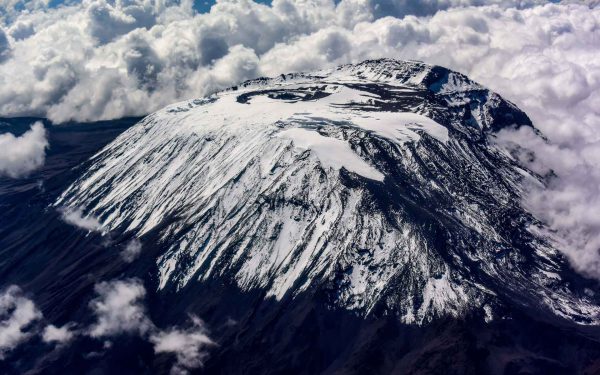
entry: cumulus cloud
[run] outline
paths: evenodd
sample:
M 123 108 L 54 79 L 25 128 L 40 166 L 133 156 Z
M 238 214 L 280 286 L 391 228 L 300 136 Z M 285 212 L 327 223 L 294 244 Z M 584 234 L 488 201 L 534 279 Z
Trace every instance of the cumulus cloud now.
M 68 343 L 75 337 L 76 333 L 72 330 L 73 324 L 67 324 L 61 327 L 57 327 L 51 324 L 45 327 L 42 333 L 42 340 L 47 343 L 55 343 L 59 345 L 63 345 Z
M 49 144 L 47 138 L 47 133 L 42 123 L 38 121 L 31 125 L 30 130 L 17 137 L 10 133 L 0 134 L 0 176 L 4 175 L 14 178 L 22 177 L 41 167 L 45 161 L 45 154 Z
M 156 16 L 152 2 L 119 2 L 112 4 L 103 0 L 91 2 L 86 9 L 88 23 L 91 36 L 97 40 L 102 44 L 107 43 L 119 36 L 127 33 L 137 28 L 148 28 L 152 26 L 156 23 Z
M 10 53 L 10 45 L 5 31 L 1 28 L 0 29 L 0 63 L 9 57 Z
M 362 13 L 372 14 L 373 19 L 388 16 L 393 16 L 399 18 L 409 15 L 422 16 L 427 16 L 432 15 L 441 10 L 460 7 L 490 5 L 496 5 L 508 8 L 508 7 L 523 8 L 547 3 L 549 1 L 543 0 L 421 0 L 417 1 L 413 0 L 347 0 L 342 2 L 345 7 L 355 7 L 361 10 Z
M 111 336 L 127 333 L 132 334 L 144 334 L 151 329 L 153 325 L 146 315 L 145 308 L 143 302 L 146 292 L 144 287 L 138 279 L 128 279 L 108 282 L 103 282 L 96 285 L 95 290 L 98 296 L 90 302 L 90 307 L 98 320 L 89 328 L 89 335 L 96 338 L 100 337 Z
M 596 275 L 597 248 L 600 236 L 592 211 L 598 211 L 599 164 L 597 160 L 600 125 L 600 61 L 597 57 L 600 34 L 600 7 L 597 0 L 550 3 L 544 0 L 308 0 L 299 1 L 274 0 L 270 6 L 246 0 L 219 0 L 208 14 L 195 14 L 190 1 L 134 0 L 127 1 L 87 0 L 49 9 L 44 1 L 1 0 L 11 9 L 26 9 L 3 17 L 0 35 L 0 52 L 6 56 L 0 64 L 0 113 L 6 116 L 29 115 L 47 116 L 55 121 L 107 119 L 145 114 L 181 99 L 202 96 L 249 78 L 327 67 L 371 58 L 388 57 L 419 60 L 448 67 L 466 74 L 514 102 L 527 112 L 549 141 L 536 140 L 519 133 L 520 138 L 511 140 L 523 146 L 529 145 L 537 156 L 535 163 L 555 171 L 556 177 L 543 188 L 532 187 L 525 201 L 535 214 L 550 225 L 575 267 L 589 275 Z
M 62 213 L 61 214 L 62 219 L 67 223 L 85 230 L 92 231 L 102 231 L 102 226 L 98 219 L 91 215 L 84 215 L 82 208 L 62 208 L 58 210 Z
M 529 169 L 546 178 L 544 186 L 527 180 L 527 192 L 524 203 L 528 209 L 549 226 L 541 229 L 567 257 L 575 269 L 587 276 L 600 279 L 600 217 L 598 213 L 600 209 L 600 167 L 600 141 L 589 140 L 576 147 L 571 143 L 566 146 L 546 141 L 529 129 L 523 128 L 515 131 L 507 130 L 498 135 L 499 141 L 505 143 Z
M 108 119 L 131 115 L 142 115 L 181 98 L 199 96 L 258 75 L 258 54 L 266 52 L 275 44 L 298 34 L 310 32 L 326 22 L 326 18 L 320 15 L 320 7 L 328 1 L 295 3 L 279 1 L 272 7 L 256 4 L 248 0 L 236 1 L 220 1 L 213 7 L 210 14 L 195 14 L 189 2 L 139 0 L 112 2 L 101 0 L 90 0 L 78 4 L 40 11 L 25 12 L 6 25 L 15 36 L 11 42 L 11 58 L 0 66 L 0 113 L 6 116 L 33 115 L 47 116 L 55 121 Z M 16 81 L 19 85 L 8 85 Z
M 27 13 L 38 10 L 42 10 L 47 8 L 50 0 L 0 0 L 0 21 L 5 23 L 13 20 L 21 14 L 23 13 Z
M 125 262 L 130 263 L 137 259 L 140 254 L 142 249 L 142 245 L 140 241 L 137 239 L 133 239 L 127 243 L 125 247 L 121 253 L 121 256 Z
M 176 355 L 176 362 L 171 371 L 172 374 L 186 374 L 191 369 L 201 367 L 208 354 L 206 348 L 215 344 L 208 336 L 202 320 L 195 316 L 191 316 L 192 326 L 186 329 L 173 328 L 155 333 L 150 337 L 150 341 L 154 344 L 154 351 L 157 353 L 171 353 Z
M 140 0 L 123 2 L 89 0 L 49 10 L 40 5 L 18 15 L 4 26 L 8 33 L 0 32 L 0 45 L 10 49 L 10 58 L 0 66 L 0 112 L 4 115 L 44 115 L 55 121 L 112 119 L 129 115 L 142 115 L 184 98 L 201 96 L 256 76 L 311 69 L 375 57 L 396 57 L 442 64 L 472 75 L 508 95 L 552 88 L 548 93 L 530 96 L 528 103 L 537 99 L 551 105 L 555 101 L 580 99 L 573 84 L 558 92 L 554 87 L 573 79 L 580 84 L 591 75 L 586 69 L 592 64 L 572 52 L 584 52 L 584 57 L 589 59 L 595 39 L 598 9 L 585 6 L 544 4 L 544 0 L 394 0 L 390 1 L 366 0 L 309 0 L 297 2 L 277 0 L 269 7 L 249 0 L 219 1 L 208 14 L 195 14 L 189 2 Z M 517 90 L 512 83 L 521 81 L 524 75 L 528 77 L 528 86 Z M 545 85 L 539 80 L 553 74 L 556 69 L 564 81 L 555 77 Z
M 190 370 L 201 366 L 208 355 L 207 348 L 216 344 L 209 337 L 204 322 L 196 316 L 190 316 L 191 324 L 188 328 L 174 327 L 164 330 L 157 328 L 147 315 L 144 305 L 145 289 L 140 280 L 136 279 L 127 279 L 98 283 L 95 288 L 97 297 L 90 302 L 90 307 L 98 320 L 88 328 L 88 336 L 95 338 L 106 338 L 123 334 L 134 334 L 148 339 L 154 346 L 155 353 L 170 353 L 175 355 L 176 361 L 171 372 L 175 374 L 183 374 Z M 46 332 L 51 337 L 68 340 L 73 337 L 71 332 L 64 327 L 60 329 L 52 328 L 44 332 L 44 338 L 46 341 Z
M 203 321 L 194 315 L 190 315 L 191 323 L 184 327 L 174 326 L 164 330 L 157 327 L 147 315 L 144 301 L 146 291 L 140 279 L 119 279 L 97 283 L 94 289 L 97 296 L 89 302 L 89 306 L 96 320 L 87 327 L 78 329 L 75 322 L 71 322 L 59 327 L 49 323 L 40 332 L 39 323 L 44 317 L 32 300 L 24 296 L 22 291 L 18 286 L 12 285 L 0 292 L 0 360 L 4 359 L 9 352 L 36 335 L 40 335 L 43 342 L 60 346 L 67 345 L 80 335 L 85 335 L 97 340 L 106 340 L 124 334 L 137 335 L 153 343 L 155 353 L 165 353 L 175 355 L 176 360 L 171 372 L 175 374 L 183 374 L 194 368 L 201 367 L 208 356 L 208 348 L 215 345 L 208 335 L 208 331 Z M 110 341 L 105 341 L 105 348 L 110 348 Z
M 0 361 L 10 351 L 31 337 L 33 334 L 31 327 L 34 322 L 42 318 L 42 314 L 31 300 L 23 296 L 21 289 L 13 285 L 1 292 L 0 297 Z
M 217 2 L 208 14 L 195 14 L 190 1 L 135 0 L 127 1 L 87 0 L 49 9 L 44 3 L 28 4 L 25 12 L 17 13 L 4 21 L 9 36 L 4 43 L 11 56 L 0 68 L 0 113 L 6 116 L 31 115 L 47 116 L 54 121 L 111 119 L 131 115 L 143 115 L 180 99 L 200 96 L 260 75 L 278 74 L 289 68 L 305 69 L 342 62 L 354 61 L 362 55 L 375 54 L 380 40 L 367 44 L 354 28 L 393 16 L 399 21 L 406 14 L 429 15 L 446 8 L 493 3 L 503 7 L 532 5 L 543 0 L 451 0 L 391 1 L 361 0 L 308 0 L 300 1 L 276 0 L 269 6 L 248 0 L 222 0 Z M 305 56 L 295 56 L 292 63 L 287 55 L 274 61 L 274 53 L 289 45 L 298 45 L 298 40 L 315 37 L 314 51 Z M 354 37 L 361 43 L 349 42 Z
M 35 31 L 32 22 L 28 21 L 29 22 L 17 22 L 9 29 L 9 33 L 12 38 L 16 40 L 20 40 L 25 39 L 30 36 L 34 34 Z M 8 47 L 8 40 L 5 41 Z

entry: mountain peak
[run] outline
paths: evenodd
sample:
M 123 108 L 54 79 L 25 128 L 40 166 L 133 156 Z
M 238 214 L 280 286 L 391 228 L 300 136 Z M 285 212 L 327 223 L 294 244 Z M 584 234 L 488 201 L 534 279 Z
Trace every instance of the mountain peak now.
M 252 80 L 208 97 L 174 104 L 147 117 L 94 156 L 87 171 L 54 203 L 95 216 L 107 230 L 143 237 L 158 229 L 164 252 L 156 259 L 160 289 L 177 291 L 197 281 L 226 278 L 244 290 L 263 290 L 267 298 L 286 299 L 304 292 L 323 292 L 332 305 L 363 314 L 394 314 L 407 323 L 421 323 L 440 317 L 477 313 L 486 321 L 500 314 L 507 299 L 525 306 L 545 301 L 548 315 L 589 323 L 597 320 L 598 310 L 585 296 L 574 295 L 560 277 L 565 265 L 552 248 L 531 228 L 538 224 L 520 204 L 520 180 L 535 178 L 487 140 L 488 135 L 507 126 L 532 126 L 526 115 L 510 102 L 456 72 L 418 62 L 380 59 L 309 73 L 296 73 Z

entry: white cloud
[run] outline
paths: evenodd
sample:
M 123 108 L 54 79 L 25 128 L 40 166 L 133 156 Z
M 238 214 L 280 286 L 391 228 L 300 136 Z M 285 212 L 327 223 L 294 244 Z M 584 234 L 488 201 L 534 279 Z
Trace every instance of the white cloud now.
M 137 239 L 133 239 L 127 243 L 125 247 L 121 253 L 121 256 L 125 262 L 130 263 L 137 259 L 141 253 L 142 247 L 142 246 L 141 242 Z
M 499 134 L 499 141 L 507 143 L 508 148 L 513 148 L 520 157 L 520 161 L 533 171 L 548 178 L 546 186 L 532 183 L 527 186 L 528 190 L 524 203 L 528 209 L 544 222 L 549 224 L 549 228 L 542 228 L 543 232 L 557 244 L 557 248 L 565 254 L 575 269 L 587 276 L 600 279 L 600 217 L 598 213 L 600 209 L 600 167 L 600 141 L 583 141 L 577 147 L 573 144 L 563 145 L 547 142 L 528 129 L 520 129 L 516 131 L 506 131 Z M 534 151 L 536 158 L 531 158 L 527 150 Z
M 16 40 L 20 40 L 25 39 L 30 36 L 34 34 L 35 32 L 32 22 L 16 22 L 9 30 L 10 36 Z
M 36 321 L 42 318 L 42 314 L 31 300 L 23 296 L 21 289 L 14 285 L 9 287 L 0 294 L 0 361 L 11 350 L 27 340 L 33 333 L 30 326 Z
M 61 214 L 62 219 L 67 223 L 80 228 L 90 231 L 102 231 L 102 226 L 98 219 L 91 215 L 85 216 L 81 208 L 62 208 L 58 210 L 62 213 Z
M 391 16 L 401 18 L 407 15 L 424 16 L 432 15 L 439 11 L 454 8 L 473 6 L 492 5 L 497 5 L 506 8 L 524 8 L 547 3 L 549 1 L 543 0 L 417 0 L 343 0 L 345 10 L 352 7 L 361 11 L 353 14 L 372 14 L 371 18 L 379 18 L 387 16 Z
M 157 353 L 171 353 L 175 354 L 177 360 L 171 371 L 172 374 L 185 374 L 190 370 L 196 368 L 201 367 L 208 354 L 205 350 L 210 346 L 215 345 L 213 341 L 208 337 L 204 324 L 199 318 L 192 316 L 191 318 L 193 323 L 192 327 L 186 329 L 172 328 L 168 330 L 157 332 L 150 337 L 150 341 L 154 344 L 154 351 Z
M 0 29 L 0 63 L 9 58 L 10 53 L 11 51 L 11 47 L 7 36 L 5 31 L 1 28 Z
M 42 333 L 42 340 L 47 343 L 56 343 L 60 345 L 66 344 L 74 338 L 76 334 L 72 329 L 73 324 L 67 324 L 61 327 L 57 327 L 51 324 L 44 328 L 44 330 Z
M 593 43 L 597 13 L 584 6 L 549 6 L 528 8 L 544 0 L 453 0 L 391 1 L 345 0 L 336 5 L 331 0 L 275 1 L 271 7 L 248 1 L 219 1 L 208 14 L 194 14 L 188 3 L 136 0 L 121 2 L 91 0 L 53 9 L 37 6 L 20 14 L 6 25 L 9 35 L 5 44 L 11 55 L 0 67 L 0 112 L 4 115 L 42 115 L 57 121 L 110 119 L 131 115 L 142 115 L 184 98 L 200 96 L 250 78 L 361 60 L 368 57 L 399 57 L 443 64 L 484 79 L 509 93 L 512 72 L 522 57 L 542 57 L 553 62 L 560 56 L 544 53 L 549 47 L 559 53 Z M 407 14 L 436 14 L 432 17 L 402 17 Z M 467 7 L 467 5 L 496 4 L 500 6 Z M 578 40 L 574 38 L 582 33 L 592 34 Z M 567 62 L 583 62 L 570 57 Z M 536 67 L 529 66 L 536 77 Z M 505 9 L 512 6 L 524 9 Z
M 9 22 L 23 13 L 27 13 L 38 10 L 46 9 L 50 0 L 0 0 L 0 22 Z
M 140 280 L 136 279 L 127 279 L 98 283 L 95 288 L 98 297 L 90 302 L 90 306 L 98 320 L 88 328 L 87 332 L 90 337 L 101 339 L 123 334 L 135 334 L 147 339 L 153 344 L 155 353 L 173 353 L 176 357 L 176 362 L 171 372 L 175 374 L 183 374 L 190 370 L 201 366 L 208 355 L 206 348 L 215 345 L 209 337 L 203 321 L 194 315 L 190 316 L 192 323 L 188 328 L 172 327 L 166 330 L 162 330 L 155 326 L 146 314 L 144 305 L 145 289 Z M 70 332 L 59 332 L 54 328 L 51 336 L 71 339 Z
M 38 121 L 31 125 L 30 129 L 22 135 L 17 137 L 9 133 L 0 134 L 0 176 L 5 175 L 14 178 L 22 177 L 41 167 L 44 163 L 46 149 L 49 145 L 45 128 L 42 123 Z
M 145 308 L 143 302 L 146 292 L 144 287 L 138 279 L 126 279 L 100 283 L 96 285 L 95 290 L 98 295 L 95 299 L 90 302 L 90 307 L 96 316 L 97 320 L 89 329 L 89 335 L 96 338 L 117 335 L 126 333 L 143 335 L 154 327 L 146 315 Z
M 92 37 L 103 44 L 111 41 L 117 37 L 125 34 L 137 28 L 151 28 L 156 22 L 156 15 L 151 2 L 120 2 L 113 4 L 103 0 L 92 1 L 86 9 L 89 29 Z
M 41 311 L 36 307 L 33 301 L 25 297 L 21 289 L 13 285 L 0 292 L 0 360 L 3 360 L 8 353 L 35 335 L 40 334 L 43 342 L 51 344 L 66 345 L 79 335 L 83 334 L 95 339 L 105 340 L 111 337 L 126 334 L 137 335 L 152 342 L 156 353 L 170 353 L 176 355 L 176 362 L 171 372 L 175 374 L 183 374 L 190 370 L 201 366 L 208 355 L 207 349 L 215 344 L 208 335 L 204 322 L 194 315 L 190 316 L 191 324 L 184 328 L 175 326 L 165 330 L 157 328 L 147 315 L 144 300 L 146 291 L 140 279 L 125 279 L 98 283 L 95 287 L 96 297 L 90 301 L 89 306 L 96 318 L 94 323 L 83 329 L 77 329 L 74 321 L 59 327 L 49 323 L 40 333 L 37 325 L 43 318 Z M 110 348 L 112 342 L 104 341 L 105 348 Z

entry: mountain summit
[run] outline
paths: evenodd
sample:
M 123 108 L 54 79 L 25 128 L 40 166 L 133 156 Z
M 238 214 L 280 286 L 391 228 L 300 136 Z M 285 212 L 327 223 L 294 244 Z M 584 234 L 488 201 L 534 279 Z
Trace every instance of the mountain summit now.
M 533 126 L 527 116 L 514 105 L 459 73 L 422 63 L 382 59 L 309 73 L 285 74 L 275 78 L 259 78 L 204 98 L 175 104 L 148 116 L 91 158 L 91 166 L 54 204 L 98 217 L 103 230 L 142 237 L 154 231 L 163 250 L 157 259 L 157 289 L 176 293 L 191 284 L 217 279 L 229 280 L 243 291 L 262 291 L 264 299 L 293 299 L 302 292 L 321 293 L 330 306 L 350 310 L 361 316 L 392 315 L 405 324 L 423 324 L 442 317 L 476 316 L 485 321 L 502 318 L 507 305 L 517 305 L 548 317 L 578 324 L 596 324 L 600 310 L 596 302 L 561 276 L 569 271 L 558 252 L 535 230 L 540 225 L 521 205 L 521 180 L 538 178 L 518 165 L 512 157 L 493 143 L 494 134 L 505 127 Z

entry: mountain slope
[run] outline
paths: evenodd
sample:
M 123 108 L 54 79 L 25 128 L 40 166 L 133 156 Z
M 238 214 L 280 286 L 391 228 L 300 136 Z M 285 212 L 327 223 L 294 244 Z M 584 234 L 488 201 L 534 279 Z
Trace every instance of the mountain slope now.
M 475 316 L 484 322 L 504 317 L 509 306 L 518 306 L 559 324 L 597 325 L 600 308 L 597 298 L 580 286 L 586 283 L 570 271 L 561 257 L 535 229 L 540 225 L 520 204 L 522 179 L 537 179 L 493 143 L 494 133 L 509 126 L 532 126 L 527 116 L 512 104 L 460 74 L 426 64 L 383 59 L 311 73 L 290 74 L 271 79 L 257 79 L 206 98 L 175 104 L 145 118 L 94 156 L 90 168 L 67 189 L 54 205 L 66 210 L 78 210 L 98 218 L 104 230 L 143 238 L 157 231 L 162 252 L 157 259 L 158 291 L 178 292 L 195 283 L 227 279 L 243 291 L 264 293 L 263 298 L 281 301 L 312 290 L 322 294 L 330 306 L 355 312 L 359 317 L 392 315 L 405 324 L 424 324 L 439 318 Z

